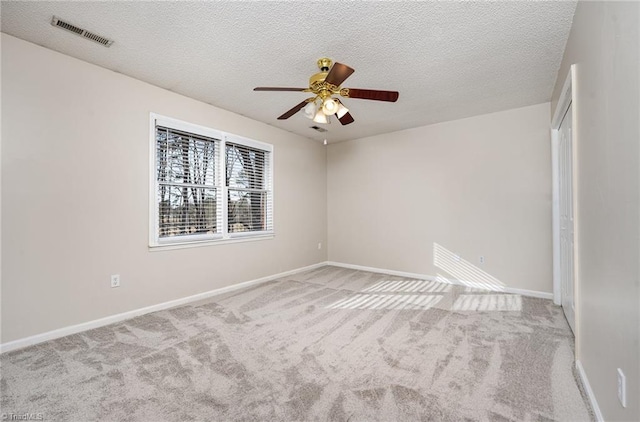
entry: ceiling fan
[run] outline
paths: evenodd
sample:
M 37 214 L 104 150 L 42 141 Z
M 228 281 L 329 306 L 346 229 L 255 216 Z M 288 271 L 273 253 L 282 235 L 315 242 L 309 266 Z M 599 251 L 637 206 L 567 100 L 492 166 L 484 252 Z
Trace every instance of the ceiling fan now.
M 316 62 L 321 71 L 309 77 L 309 88 L 269 87 L 256 87 L 253 91 L 280 91 L 309 92 L 315 95 L 306 99 L 277 118 L 281 120 L 287 119 L 302 109 L 305 116 L 317 123 L 329 123 L 328 116 L 335 115 L 343 126 L 355 121 L 340 99 L 333 97 L 338 95 L 347 98 L 352 98 L 392 102 L 396 102 L 400 94 L 396 91 L 389 91 L 349 88 L 341 88 L 341 84 L 354 72 L 353 68 L 337 62 L 332 65 L 332 61 L 327 58 L 321 58 Z

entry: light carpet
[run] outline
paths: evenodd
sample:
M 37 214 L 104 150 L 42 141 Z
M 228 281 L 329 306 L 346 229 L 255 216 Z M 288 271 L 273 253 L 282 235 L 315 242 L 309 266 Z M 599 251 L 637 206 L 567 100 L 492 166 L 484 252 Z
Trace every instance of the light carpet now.
M 389 421 L 588 421 L 594 419 L 573 371 L 574 339 L 560 308 L 548 300 L 518 296 L 429 281 L 416 280 L 327 266 L 191 304 L 151 314 L 1 355 L 1 405 L 3 414 L 41 414 L 45 420 L 70 421 Z

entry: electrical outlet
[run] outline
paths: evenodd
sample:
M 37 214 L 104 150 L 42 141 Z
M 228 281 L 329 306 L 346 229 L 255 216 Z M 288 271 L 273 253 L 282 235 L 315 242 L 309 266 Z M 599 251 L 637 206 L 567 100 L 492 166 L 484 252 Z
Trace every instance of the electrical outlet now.
M 626 378 L 623 372 L 620 368 L 617 368 L 618 391 L 618 396 L 619 400 L 623 407 L 626 407 Z
M 318 246 L 318 250 L 321 250 L 322 248 L 322 244 L 323 243 L 319 242 L 317 248 Z
M 485 262 L 485 258 L 484 256 L 480 256 L 479 258 L 479 262 L 480 264 L 484 264 Z
M 112 288 L 119 287 L 120 285 L 120 275 L 116 274 L 115 275 L 111 275 L 111 286 Z

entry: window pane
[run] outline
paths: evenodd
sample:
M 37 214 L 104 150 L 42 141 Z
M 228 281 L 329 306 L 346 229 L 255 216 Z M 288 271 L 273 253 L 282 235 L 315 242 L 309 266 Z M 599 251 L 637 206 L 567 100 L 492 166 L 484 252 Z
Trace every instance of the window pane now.
M 228 143 L 225 150 L 226 168 L 226 184 L 229 188 L 227 200 L 228 218 L 228 232 L 230 233 L 271 230 L 270 210 L 268 204 L 269 195 L 267 189 L 268 183 L 267 176 L 268 156 L 267 152 L 242 145 Z
M 270 220 L 268 216 L 270 212 L 268 208 L 268 193 L 264 191 L 260 192 L 252 191 L 233 190 L 228 189 L 228 232 L 232 233 L 254 231 L 262 231 L 269 230 L 268 223 Z
M 256 189 L 264 189 L 265 185 L 266 155 L 265 151 L 258 150 L 251 148 L 234 144 L 227 144 L 226 149 L 226 182 L 228 187 L 233 188 Z
M 176 186 L 158 185 L 159 209 L 159 238 L 165 237 L 200 234 L 215 234 L 221 231 L 217 224 L 218 219 L 217 212 L 217 190 L 210 188 L 182 187 Z
M 162 182 L 197 184 L 215 186 L 216 146 L 215 140 L 196 136 L 159 127 L 156 132 L 157 148 L 157 181 Z

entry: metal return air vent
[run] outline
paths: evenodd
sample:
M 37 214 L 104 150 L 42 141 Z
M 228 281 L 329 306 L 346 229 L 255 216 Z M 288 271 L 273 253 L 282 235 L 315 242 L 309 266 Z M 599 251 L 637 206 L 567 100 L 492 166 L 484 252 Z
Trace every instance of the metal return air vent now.
M 322 133 L 323 132 L 327 132 L 327 129 L 322 128 L 318 126 L 314 126 L 316 125 L 310 127 L 310 128 L 317 131 Z
M 53 16 L 51 23 L 53 26 L 64 29 L 70 32 L 100 44 L 106 47 L 110 47 L 114 41 L 89 31 L 66 22 L 55 16 Z

